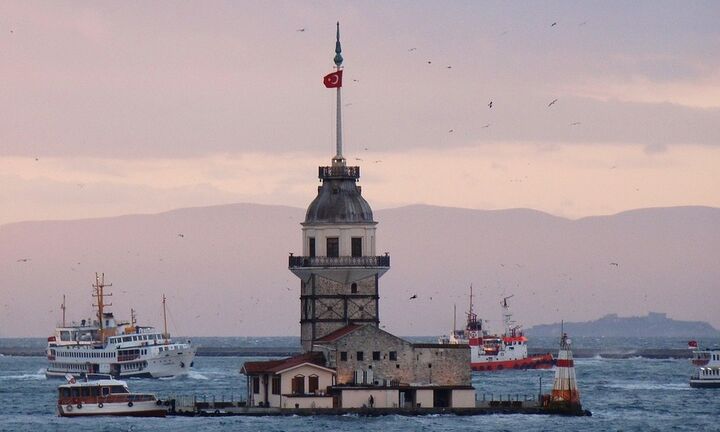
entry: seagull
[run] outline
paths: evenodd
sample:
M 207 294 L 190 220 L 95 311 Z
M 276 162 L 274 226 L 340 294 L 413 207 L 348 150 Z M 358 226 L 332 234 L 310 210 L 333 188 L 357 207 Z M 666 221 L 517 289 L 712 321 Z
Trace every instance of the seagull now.
M 301 28 L 299 29 L 295 30 L 298 32 L 305 32 L 306 30 L 305 28 Z
M 178 233 L 177 236 L 183 238 L 184 238 L 184 234 L 180 233 Z
M 432 62 L 428 60 L 427 63 L 427 64 L 431 64 Z
M 363 161 L 363 159 L 359 158 L 355 158 L 356 161 Z
M 37 157 L 35 157 L 35 161 L 39 161 L 39 158 Z
M 618 266 L 620 265 L 616 262 L 611 262 L 610 265 Z
M 488 103 L 488 107 L 491 108 L 493 107 L 493 102 L 492 100 Z
M 579 125 L 582 123 L 580 122 L 574 122 L 570 124 L 570 126 L 574 126 Z
M 584 21 L 580 23 L 579 26 L 583 26 L 583 25 L 587 24 L 587 21 Z
M 449 69 L 452 69 L 452 66 L 449 65 L 445 68 Z
M 485 125 L 480 128 L 489 128 L 490 124 L 489 123 Z
M 20 258 L 22 259 L 18 259 L 17 262 L 27 262 L 31 260 L 30 258 Z
M 353 82 L 359 82 L 359 80 L 357 79 L 353 79 Z
M 418 297 L 417 294 L 413 294 L 409 299 L 409 300 L 416 299 Z
M 414 48 L 409 48 L 408 51 L 411 52 L 416 50 L 418 48 L 412 47 Z
M 374 163 L 380 163 L 383 161 L 381 160 L 375 160 Z
M 548 104 L 548 107 L 552 106 L 554 104 L 559 100 L 557 98 L 553 100 Z
M 553 22 L 551 25 L 551 27 L 558 25 L 557 24 L 557 22 Z
M 454 129 L 451 129 L 447 132 L 449 133 L 453 133 L 454 131 Z

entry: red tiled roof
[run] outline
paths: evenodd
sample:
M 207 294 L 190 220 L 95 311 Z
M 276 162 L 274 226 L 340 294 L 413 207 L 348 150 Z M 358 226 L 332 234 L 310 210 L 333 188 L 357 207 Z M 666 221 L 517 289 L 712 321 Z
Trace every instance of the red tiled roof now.
M 348 324 L 348 325 L 330 333 L 315 341 L 316 342 L 332 342 L 336 340 L 345 335 L 350 333 L 358 328 L 363 326 L 356 324 Z
M 271 374 L 305 363 L 309 363 L 325 367 L 325 358 L 322 352 L 309 352 L 299 355 L 284 359 L 264 361 L 246 362 L 241 369 L 241 373 L 248 375 L 254 375 L 266 373 Z

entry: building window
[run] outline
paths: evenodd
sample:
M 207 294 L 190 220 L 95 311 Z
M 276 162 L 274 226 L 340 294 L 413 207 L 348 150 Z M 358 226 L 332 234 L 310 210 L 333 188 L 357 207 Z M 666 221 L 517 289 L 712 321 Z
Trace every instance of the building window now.
M 356 360 L 359 361 L 363 361 L 364 359 L 364 352 L 360 351 L 356 352 Z
M 389 360 L 394 361 L 398 360 L 397 359 L 397 352 L 395 351 L 390 351 L 389 354 Z
M 279 395 L 281 391 L 281 379 L 280 375 L 276 375 L 272 377 L 272 394 Z
M 347 361 L 347 352 L 345 351 L 341 351 L 340 354 L 340 361 Z
M 308 392 L 311 393 L 316 393 L 319 387 L 319 377 L 316 375 L 310 375 L 308 379 Z
M 254 376 L 253 379 L 252 386 L 253 384 L 253 393 L 255 394 L 259 394 L 260 392 L 260 379 L 258 376 Z
M 374 361 L 377 361 L 381 359 L 381 355 L 380 351 L 373 351 L 372 356 Z
M 362 238 L 358 237 L 355 237 L 351 238 L 351 256 L 354 257 L 361 257 L 362 255 Z
M 313 237 L 309 238 L 309 255 L 310 257 L 314 257 L 316 256 L 315 239 L 316 238 Z
M 326 256 L 329 257 L 339 257 L 339 238 L 337 237 L 330 237 L 326 239 Z
M 295 376 L 292 380 L 292 393 L 295 394 L 304 394 L 305 392 L 305 377 L 302 375 L 297 375 L 299 376 Z
M 356 293 L 358 292 L 357 285 L 357 283 L 352 283 L 351 286 L 351 293 L 355 294 Z

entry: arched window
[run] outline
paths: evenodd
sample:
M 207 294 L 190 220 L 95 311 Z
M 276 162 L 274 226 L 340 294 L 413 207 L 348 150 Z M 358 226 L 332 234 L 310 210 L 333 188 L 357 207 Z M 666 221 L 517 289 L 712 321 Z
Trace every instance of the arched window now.
M 308 378 L 308 393 L 316 393 L 319 387 L 319 377 L 316 375 L 310 375 Z
M 295 394 L 304 394 L 305 392 L 305 377 L 302 375 L 298 375 L 292 378 L 292 393 Z

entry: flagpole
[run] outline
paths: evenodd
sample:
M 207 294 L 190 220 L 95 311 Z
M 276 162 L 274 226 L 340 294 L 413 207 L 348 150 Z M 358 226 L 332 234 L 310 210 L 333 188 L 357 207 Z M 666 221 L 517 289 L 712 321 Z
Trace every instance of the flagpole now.
M 336 155 L 333 161 L 335 165 L 345 165 L 345 161 L 342 150 L 342 124 L 341 105 L 342 107 L 341 98 L 341 86 L 336 87 L 336 112 L 337 116 L 336 121 Z M 337 22 L 336 42 L 334 62 L 336 66 L 336 71 L 340 71 L 342 67 L 343 58 L 341 54 L 341 50 L 339 26 L 339 22 Z

